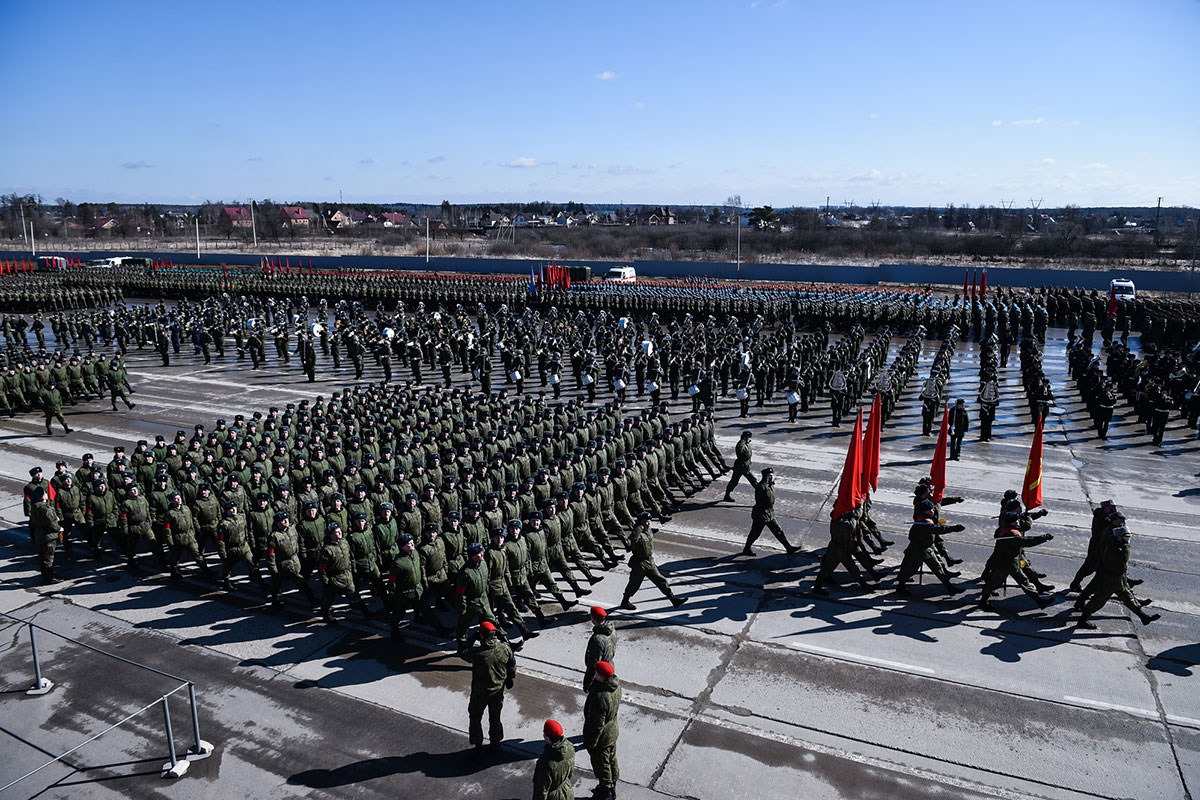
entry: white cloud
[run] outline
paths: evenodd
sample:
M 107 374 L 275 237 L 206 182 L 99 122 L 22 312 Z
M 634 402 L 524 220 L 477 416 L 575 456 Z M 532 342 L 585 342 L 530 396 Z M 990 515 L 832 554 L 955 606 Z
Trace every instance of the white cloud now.
M 1017 120 L 1009 123 L 1014 126 L 1032 126 L 1042 125 L 1046 123 L 1045 119 L 1041 117 L 1037 117 L 1039 118 L 1031 119 Z
M 614 80 L 620 77 L 619 74 L 610 70 L 608 71 L 604 71 L 595 75 L 594 78 L 598 80 L 608 81 L 609 80 Z
M 858 182 L 879 180 L 882 176 L 882 172 L 876 169 L 872 169 L 865 172 L 852 176 L 849 180 Z
M 610 165 L 604 170 L 610 175 L 620 176 L 627 175 L 642 175 L 654 173 L 657 170 L 628 165 Z
M 1048 157 L 1041 159 L 1040 163 L 1046 165 L 1053 165 L 1057 163 L 1056 159 Z
M 543 165 L 537 159 L 523 156 L 506 162 L 501 162 L 500 166 L 512 168 L 530 168 Z
M 571 167 L 573 169 L 585 169 L 589 170 L 596 169 L 599 165 L 595 162 L 580 162 L 576 161 L 578 162 L 573 163 Z
M 1004 123 L 1000 120 L 993 120 L 991 124 L 994 127 L 999 127 L 1003 125 Z
M 1080 168 L 1088 170 L 1106 170 L 1109 168 L 1107 164 L 1098 162 L 1091 163 L 1085 164 Z

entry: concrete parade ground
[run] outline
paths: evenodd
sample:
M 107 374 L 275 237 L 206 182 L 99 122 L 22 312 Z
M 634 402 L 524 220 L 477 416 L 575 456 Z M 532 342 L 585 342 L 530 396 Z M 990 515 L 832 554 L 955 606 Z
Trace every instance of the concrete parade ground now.
M 1162 447 L 1154 447 L 1127 404 L 1118 406 L 1107 441 L 1097 440 L 1067 369 L 1064 330 L 1051 328 L 1043 362 L 1058 402 L 1046 424 L 1043 493 L 1048 514 L 1033 529 L 1056 538 L 1028 552 L 1033 563 L 1060 591 L 1045 612 L 1011 585 L 990 611 L 978 611 L 979 575 L 990 552 L 1002 492 L 1021 487 L 1033 432 L 1015 349 L 1002 377 L 1002 399 L 991 443 L 978 443 L 977 345 L 962 342 L 953 361 L 948 398 L 965 397 L 973 422 L 959 460 L 948 463 L 948 493 L 966 498 L 944 515 L 967 530 L 947 538 L 966 592 L 952 598 L 927 574 L 908 599 L 895 595 L 895 573 L 911 521 L 913 487 L 928 471 L 937 437 L 922 437 L 918 394 L 940 342 L 926 340 L 918 368 L 882 435 L 881 474 L 871 513 L 893 546 L 885 555 L 888 572 L 877 590 L 862 591 L 845 576 L 826 598 L 811 593 L 853 421 L 831 429 L 827 400 L 790 425 L 782 396 L 741 420 L 733 397 L 718 402 L 716 441 L 729 462 L 741 430 L 754 432 L 754 469 L 775 468 L 780 525 L 807 552 L 789 557 L 771 535 L 758 540 L 756 558 L 741 556 L 754 494 L 745 481 L 721 504 L 728 473 L 688 498 L 656 538 L 657 563 L 685 603 L 676 610 L 648 583 L 634 598 L 638 611 L 616 611 L 629 571 L 625 563 L 606 573 L 586 600 L 613 610 L 619 636 L 615 665 L 624 689 L 618 748 L 621 798 L 855 798 L 1103 798 L 1186 799 L 1200 794 L 1200 552 L 1200 441 L 1173 418 Z M 582 740 L 582 663 L 589 631 L 586 604 L 562 613 L 517 653 L 519 675 L 504 704 L 506 744 L 498 754 L 476 756 L 466 741 L 469 666 L 427 628 L 410 628 L 406 644 L 393 643 L 381 612 L 372 621 L 337 605 L 335 625 L 323 625 L 293 597 L 282 611 L 269 611 L 262 593 L 237 572 L 238 592 L 224 592 L 195 575 L 175 584 L 147 567 L 133 575 L 115 558 L 58 560 L 59 583 L 43 588 L 21 512 L 21 489 L 33 464 L 50 476 L 58 458 L 77 468 L 84 451 L 106 465 L 114 448 L 215 421 L 329 393 L 351 383 L 350 367 L 335 375 L 323 359 L 314 384 L 306 383 L 297 364 L 252 371 L 231 346 L 207 368 L 186 349 L 164 369 L 152 349 L 128 353 L 136 410 L 111 413 L 107 399 L 64 409 L 73 434 L 46 436 L 40 413 L 0 420 L 0 611 L 195 683 L 202 737 L 217 749 L 175 782 L 159 778 L 167 753 L 162 709 L 152 709 L 1 794 L 13 798 L 528 798 L 544 719 L 557 718 L 576 745 Z M 39 632 L 40 669 L 56 686 L 45 696 L 26 696 L 34 674 L 27 627 L 0 617 L 0 787 L 153 701 L 176 683 Z M 1133 536 L 1131 574 L 1162 620 L 1144 627 L 1114 600 L 1095 616 L 1098 631 L 1079 631 L 1067 586 L 1086 553 L 1092 509 L 1109 497 L 1125 512 Z M 170 701 L 178 742 L 192 744 L 186 692 Z M 581 746 L 575 776 L 576 797 L 587 798 L 596 784 Z M 684 395 L 671 413 L 691 409 Z M 630 411 L 649 401 L 630 396 Z

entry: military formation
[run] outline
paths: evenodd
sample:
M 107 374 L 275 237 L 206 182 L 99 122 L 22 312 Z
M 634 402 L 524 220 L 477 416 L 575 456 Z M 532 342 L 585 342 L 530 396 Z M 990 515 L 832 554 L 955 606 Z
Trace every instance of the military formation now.
M 1055 400 L 1041 367 L 1047 325 L 1097 312 L 1105 298 L 1080 292 L 1007 290 L 966 302 L 919 290 L 714 285 L 626 286 L 587 284 L 579 290 L 530 293 L 524 282 L 413 277 L 174 274 L 115 270 L 107 286 L 93 275 L 33 275 L 0 285 L 16 312 L 3 317 L 7 361 L 1 396 L 10 412 L 42 408 L 49 432 L 54 403 L 31 404 L 26 381 L 77 403 L 108 389 L 113 407 L 132 392 L 121 357 L 131 348 L 155 350 L 163 361 L 234 362 L 308 380 L 333 376 L 353 385 L 325 396 L 243 414 L 103 455 L 84 454 L 77 468 L 61 460 L 48 480 L 35 468 L 25 489 L 25 512 L 45 583 L 54 582 L 56 553 L 79 559 L 118 557 L 133 571 L 196 572 L 230 592 L 255 584 L 268 602 L 332 621 L 335 604 L 386 622 L 397 641 L 417 626 L 452 640 L 473 671 L 468 712 L 470 742 L 482 748 L 484 712 L 493 748 L 503 741 L 502 700 L 517 678 L 514 650 L 592 592 L 590 588 L 624 559 L 631 568 L 619 608 L 629 610 L 646 579 L 675 607 L 684 604 L 655 560 L 655 522 L 666 523 L 682 502 L 728 471 L 726 502 L 744 478 L 755 494 L 743 556 L 768 529 L 789 555 L 803 550 L 776 519 L 773 469 L 754 470 L 751 433 L 744 430 L 729 465 L 716 445 L 712 409 L 735 401 L 742 417 L 785 409 L 791 423 L 804 413 L 839 427 L 863 397 L 879 396 L 885 420 L 914 376 L 927 337 L 942 341 L 920 395 L 927 436 L 948 407 L 951 458 L 957 458 L 972 421 L 964 399 L 945 396 L 956 346 L 966 337 L 980 342 L 978 437 L 987 442 L 999 400 L 997 377 L 1015 343 L 1030 414 L 1044 416 Z M 1092 414 L 1104 417 L 1108 394 L 1122 393 L 1153 431 L 1165 396 L 1195 425 L 1192 344 L 1200 335 L 1192 305 L 1138 299 L 1105 316 L 1107 376 L 1100 371 L 1087 332 L 1069 344 L 1072 372 Z M 596 797 L 615 797 L 620 682 L 615 671 L 616 627 L 596 606 L 583 663 L 584 743 L 599 784 Z M 1028 551 L 1054 537 L 1030 533 L 1045 509 L 1025 509 L 1012 491 L 1002 501 L 977 604 L 987 611 L 1010 580 L 1041 607 L 1052 601 L 1054 589 L 1031 564 Z M 1110 502 L 1094 522 L 1087 560 L 1070 589 L 1079 593 L 1080 628 L 1114 595 L 1147 623 L 1157 619 L 1131 591 L 1129 525 Z M 952 595 L 961 591 L 947 545 L 964 526 L 947 521 L 943 508 L 958 502 L 925 479 L 914 490 L 913 515 L 895 586 L 902 597 L 928 570 Z M 841 569 L 865 588 L 882 581 L 888 540 L 873 519 L 869 499 L 835 519 L 811 591 L 827 596 Z M 570 797 L 575 752 L 560 724 L 548 719 L 535 775 L 535 797 Z M 1136 356 L 1127 348 L 1128 328 L 1143 325 L 1153 346 Z M 47 353 L 43 330 L 48 323 L 59 349 Z M 112 360 L 90 356 L 96 346 L 116 348 Z M 151 303 L 126 303 L 125 295 L 162 297 Z

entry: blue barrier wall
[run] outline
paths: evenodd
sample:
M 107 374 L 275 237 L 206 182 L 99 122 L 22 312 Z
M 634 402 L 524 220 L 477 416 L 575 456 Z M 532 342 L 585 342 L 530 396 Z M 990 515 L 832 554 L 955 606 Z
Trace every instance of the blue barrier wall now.
M 634 266 L 640 276 L 677 278 L 700 277 L 770 281 L 872 285 L 882 283 L 923 284 L 959 286 L 972 271 L 971 267 L 918 264 L 884 264 L 877 266 L 854 266 L 807 264 L 741 264 L 740 272 L 735 262 L 656 261 L 635 260 L 620 262 L 582 261 L 556 261 L 569 266 L 591 266 L 597 276 L 618 263 Z M 1059 269 L 1009 267 L 988 267 L 988 286 L 1049 286 L 1107 290 L 1112 278 L 1131 278 L 1140 290 L 1189 292 L 1189 271 L 1143 270 Z M 427 262 L 422 256 L 320 256 L 309 258 L 305 255 L 302 265 L 323 269 L 353 268 L 528 275 L 542 264 L 544 260 L 434 257 Z M 260 255 L 244 253 L 204 253 L 198 263 L 195 256 L 184 253 L 129 251 L 121 255 L 157 259 L 169 259 L 181 266 L 199 264 L 209 266 L 259 263 Z M 114 256 L 110 250 L 70 254 L 85 261 Z M 0 258 L 12 259 L 30 258 L 27 251 L 0 251 Z M 294 266 L 299 263 L 296 257 L 286 257 Z M 978 276 L 983 268 L 975 268 Z

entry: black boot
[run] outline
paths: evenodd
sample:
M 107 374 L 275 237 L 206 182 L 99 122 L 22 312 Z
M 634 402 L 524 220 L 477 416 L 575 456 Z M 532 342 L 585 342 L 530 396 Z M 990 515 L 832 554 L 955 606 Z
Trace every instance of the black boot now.
M 631 602 L 630 596 L 624 595 L 621 603 L 618 607 L 627 610 L 636 610 L 636 606 Z
M 554 595 L 556 599 L 560 604 L 565 612 L 575 605 L 575 601 L 568 601 L 566 597 L 561 593 Z

